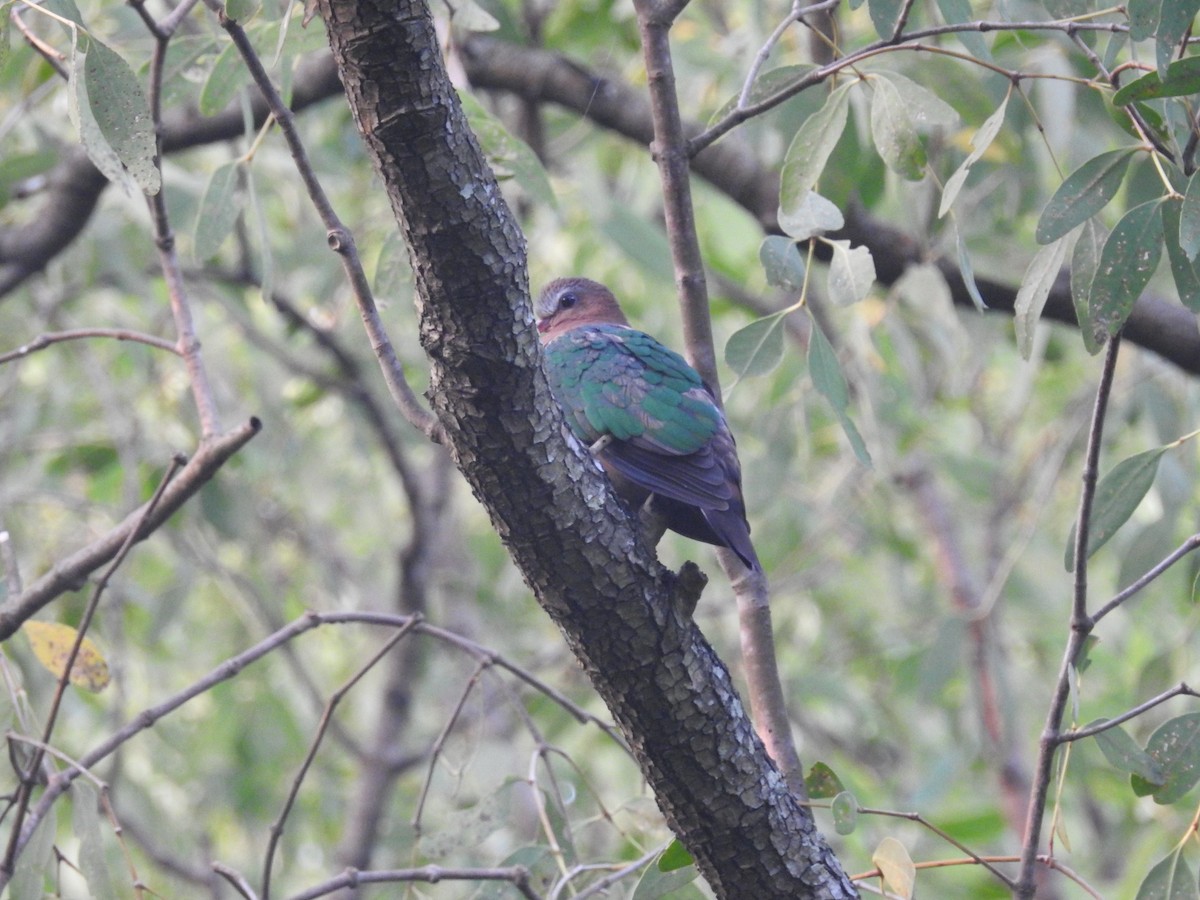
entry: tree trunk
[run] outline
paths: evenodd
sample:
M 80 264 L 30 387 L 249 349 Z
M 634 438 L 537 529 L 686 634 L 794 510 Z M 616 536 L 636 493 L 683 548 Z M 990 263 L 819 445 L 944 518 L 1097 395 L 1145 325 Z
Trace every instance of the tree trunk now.
M 837 898 L 858 896 L 805 808 L 792 796 L 756 736 L 719 658 L 674 601 L 678 579 L 658 565 L 585 449 L 569 438 L 540 368 L 540 350 L 529 306 L 524 243 L 446 77 L 430 14 L 423 1 L 380 4 L 350 0 L 319 0 L 340 72 L 356 120 L 377 164 L 408 245 L 417 284 L 420 338 L 431 365 L 430 401 L 442 424 L 454 459 L 485 508 L 539 602 L 554 618 L 627 737 L 664 814 L 717 894 L 724 897 Z

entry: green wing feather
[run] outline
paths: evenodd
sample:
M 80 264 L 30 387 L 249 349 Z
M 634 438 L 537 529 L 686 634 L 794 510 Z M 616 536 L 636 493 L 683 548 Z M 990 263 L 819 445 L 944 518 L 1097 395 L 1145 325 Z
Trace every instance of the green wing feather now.
M 683 358 L 648 335 L 622 326 L 598 325 L 571 330 L 546 347 L 547 372 L 557 398 L 567 412 L 569 424 L 578 439 L 590 444 L 605 434 L 671 455 L 688 455 L 704 447 L 724 424 L 721 416 L 696 373 Z

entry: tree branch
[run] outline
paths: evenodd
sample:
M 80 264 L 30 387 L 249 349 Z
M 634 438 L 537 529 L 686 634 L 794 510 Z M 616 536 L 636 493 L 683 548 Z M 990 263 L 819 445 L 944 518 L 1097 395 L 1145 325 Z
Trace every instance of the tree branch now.
M 558 54 L 475 34 L 459 47 L 469 76 L 475 87 L 508 90 L 524 98 L 559 104 L 606 128 L 648 147 L 653 139 L 651 111 L 644 97 L 624 83 L 598 74 Z M 708 147 L 693 158 L 692 169 L 756 217 L 766 232 L 778 234 L 779 173 L 760 163 L 749 146 L 728 140 Z M 1177 301 L 1146 293 L 1138 301 L 1123 330 L 1123 338 L 1156 353 L 1190 374 L 1200 375 L 1200 327 L 1195 316 Z M 846 225 L 843 231 L 829 236 L 866 246 L 872 253 L 879 282 L 893 285 L 911 265 L 929 262 L 926 250 L 902 230 L 890 226 L 858 207 L 845 210 Z M 1064 271 L 1051 290 L 1042 317 L 1078 327 L 1070 292 L 1069 277 Z M 976 283 L 990 312 L 1012 315 L 1018 287 L 976 276 Z M 954 260 L 939 258 L 936 263 L 946 278 L 956 305 L 975 308 Z M 685 133 L 693 136 L 701 131 L 699 124 L 685 122 Z M 827 257 L 831 251 L 822 243 L 818 255 Z
M 442 64 L 432 20 L 424 2 L 399 2 L 384 12 L 375 5 L 354 0 L 324 0 L 320 3 L 354 116 L 374 156 L 410 249 L 417 288 L 420 339 L 432 366 L 429 397 L 455 459 L 539 601 L 553 617 L 626 734 L 670 824 L 689 846 L 713 888 L 722 896 L 854 896 L 851 885 L 755 738 L 726 671 L 693 624 L 671 608 L 672 576 L 654 562 L 637 529 L 584 449 L 566 440 L 564 424 L 539 365 L 539 347 L 530 314 L 522 238 L 463 116 Z
M 193 457 L 166 488 L 151 515 L 143 517 L 145 506 L 129 514 L 121 523 L 98 540 L 84 547 L 57 563 L 23 592 L 0 606 L 0 641 L 7 639 L 27 620 L 62 593 L 79 588 L 91 573 L 115 557 L 135 529 L 134 543 L 143 540 L 162 525 L 217 472 L 219 468 L 261 429 L 259 419 L 253 418 L 246 423 L 221 436 L 202 441 Z

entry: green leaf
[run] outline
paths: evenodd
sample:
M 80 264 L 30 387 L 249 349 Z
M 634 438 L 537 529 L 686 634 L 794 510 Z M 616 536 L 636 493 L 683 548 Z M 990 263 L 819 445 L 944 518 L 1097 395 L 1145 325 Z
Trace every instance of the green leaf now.
M 201 89 L 198 105 L 199 112 L 204 116 L 211 117 L 223 111 L 233 100 L 241 88 L 250 82 L 250 75 L 235 44 L 228 43 L 218 56 L 207 76 Z
M 858 814 L 858 804 L 853 795 L 847 791 L 841 791 L 833 800 L 830 807 L 836 832 L 841 835 L 849 835 L 856 829 Z
M 1200 9 L 1200 0 L 1173 0 L 1162 3 L 1160 20 L 1156 33 L 1156 52 L 1157 74 L 1166 81 L 1170 80 L 1169 68 L 1173 57 L 1180 43 L 1191 27 L 1196 14 Z
M 885 77 L 894 86 L 900 97 L 907 116 L 918 131 L 926 131 L 936 128 L 949 128 L 957 125 L 959 118 L 957 111 L 937 95 L 911 79 L 899 73 L 890 71 L 873 73 L 878 77 Z
M 260 0 L 227 0 L 226 5 L 226 15 L 235 21 L 244 24 L 252 18 L 260 9 Z
M 869 11 L 872 22 L 879 36 L 886 39 L 890 38 L 899 20 L 900 13 L 904 7 L 902 0 L 869 0 Z
M 670 870 L 663 870 L 656 866 L 652 865 L 646 867 L 632 894 L 632 900 L 659 900 L 659 898 L 681 898 L 685 896 L 681 891 L 699 876 L 698 870 L 693 866 L 687 866 Z
M 1160 260 L 1164 241 L 1160 199 L 1156 199 L 1135 207 L 1122 217 L 1104 244 L 1092 283 L 1089 298 L 1089 317 L 1096 329 L 1103 329 L 1110 336 L 1115 335 L 1125 323 L 1137 299 L 1148 283 Z
M 810 769 L 805 778 L 805 788 L 810 798 L 815 799 L 832 798 L 845 791 L 844 786 L 835 772 L 826 764 L 822 762 L 816 762 Z
M 987 308 L 974 277 L 973 268 L 961 230 L 955 228 L 956 238 L 957 260 L 964 284 L 978 312 L 984 312 Z
M 1195 261 L 1197 256 L 1200 252 L 1200 179 L 1194 172 L 1188 181 L 1179 217 L 1179 245 L 1184 251 L 1190 260 Z
M 982 157 L 994 140 L 1003 124 L 1010 94 L 1006 95 L 999 108 L 990 115 L 972 137 L 971 142 L 972 151 L 947 181 L 943 190 L 938 214 L 939 218 L 944 216 L 950 209 L 969 173 L 970 167 Z
M 104 176 L 115 183 L 120 184 L 131 194 L 136 192 L 137 186 L 102 133 L 91 110 L 84 73 L 85 56 L 80 46 L 80 41 L 73 46 L 68 77 L 68 115 L 90 160 Z
M 768 283 L 776 287 L 800 291 L 804 285 L 806 267 L 795 240 L 777 235 L 770 235 L 764 239 L 760 246 L 759 255 Z
M 1054 285 L 1073 242 L 1070 234 L 1040 249 L 1031 261 L 1024 275 L 1014 303 L 1014 324 L 1018 349 L 1023 359 L 1030 360 L 1034 333 L 1050 291 Z
M 768 374 L 781 362 L 784 353 L 782 321 L 785 313 L 777 313 L 752 322 L 731 335 L 725 346 L 725 361 L 738 378 Z
M 515 136 L 470 93 L 460 92 L 459 97 L 468 120 L 492 166 L 499 178 L 512 177 L 535 200 L 542 205 L 552 208 L 557 208 L 557 199 L 543 166 L 529 145 Z
M 870 114 L 872 134 L 877 150 L 887 166 L 905 179 L 917 181 L 923 179 L 926 162 L 925 150 L 899 91 L 886 75 L 875 74 L 871 77 L 872 95 Z
M 1176 289 L 1183 304 L 1196 313 L 1200 313 L 1200 274 L 1197 270 L 1195 262 L 1181 245 L 1182 241 L 1182 229 L 1181 212 L 1187 211 L 1187 199 L 1181 202 L 1174 198 L 1168 198 L 1164 203 L 1162 208 L 1164 239 L 1169 262 Z
M 1120 107 L 1138 101 L 1196 94 L 1200 92 L 1200 57 L 1193 56 L 1173 62 L 1167 69 L 1166 77 L 1161 79 L 1157 72 L 1151 72 L 1122 87 L 1113 97 L 1113 105 Z
M 788 215 L 793 214 L 804 201 L 809 192 L 814 189 L 832 151 L 838 142 L 846 125 L 849 103 L 849 93 L 852 83 L 847 82 L 830 93 L 821 109 L 809 117 L 798 130 L 786 153 L 780 177 L 780 208 Z
M 633 262 L 654 278 L 665 284 L 671 284 L 675 274 L 671 262 L 671 252 L 662 229 L 642 215 L 637 215 L 627 204 L 613 201 L 609 205 L 606 217 L 601 221 L 600 228 L 603 234 Z
M 937 4 L 942 16 L 948 24 L 964 24 L 974 21 L 975 17 L 969 0 L 937 0 Z M 970 30 L 954 33 L 955 38 L 965 47 L 972 56 L 985 61 L 990 61 L 992 57 L 987 42 L 981 34 Z
M 1137 148 L 1125 148 L 1098 155 L 1084 164 L 1067 178 L 1054 194 L 1040 217 L 1035 235 L 1038 243 L 1047 244 L 1063 236 L 1080 224 L 1095 215 L 1109 203 L 1119 188 L 1132 156 Z
M 841 305 L 849 305 L 866 297 L 874 283 L 876 275 L 873 258 L 869 249 L 863 246 L 851 248 L 849 240 L 828 240 L 827 242 L 833 249 L 833 256 L 830 263 L 828 279 L 828 290 L 830 298 L 834 303 Z
M 848 414 L 849 393 L 847 384 L 831 344 L 814 320 L 812 325 L 808 353 L 809 370 L 815 388 L 832 406 L 856 456 L 864 465 L 871 466 L 871 460 L 860 434 Z
M 658 857 L 657 866 L 660 871 L 668 872 L 688 866 L 694 865 L 694 859 L 690 853 L 679 840 L 675 839 Z
M 231 162 L 219 167 L 212 173 L 198 209 L 194 232 L 194 256 L 199 261 L 204 261 L 216 255 L 221 245 L 232 231 L 242 210 L 242 199 L 240 190 L 239 163 Z
M 844 226 L 844 219 L 839 209 L 832 202 L 814 191 L 809 191 L 795 208 L 790 210 L 779 209 L 779 225 L 784 232 L 795 240 L 800 241 L 807 240 L 816 235 L 838 230 Z
M 469 32 L 489 32 L 499 30 L 500 22 L 490 13 L 472 0 L 455 0 L 451 20 L 456 27 Z
M 1122 461 L 1101 479 L 1096 488 L 1088 531 L 1088 559 L 1104 545 L 1129 518 L 1148 492 L 1156 476 L 1159 459 L 1168 448 L 1164 446 L 1145 451 Z M 1075 528 L 1073 525 L 1068 540 L 1064 563 L 1068 572 L 1074 569 Z
M 1150 755 L 1139 746 L 1130 735 L 1119 726 L 1114 726 L 1095 734 L 1095 739 L 1108 762 L 1120 771 L 1136 774 L 1151 784 L 1162 785 L 1164 777 L 1161 768 Z M 1105 723 L 1107 719 L 1100 718 L 1086 726 L 1091 727 Z
M 748 103 L 753 104 L 761 101 L 773 95 L 783 88 L 793 85 L 806 74 L 814 70 L 814 66 L 810 64 L 798 64 L 778 67 L 761 73 L 753 84 L 747 98 Z M 740 97 L 740 93 L 730 98 L 715 111 L 708 121 L 710 126 L 722 120 L 737 107 Z
M 1191 713 L 1177 717 L 1166 722 L 1153 733 L 1146 747 L 1146 753 L 1159 765 L 1163 778 L 1161 784 L 1152 784 L 1135 774 L 1131 775 L 1131 786 L 1139 796 L 1151 795 L 1156 803 L 1163 805 L 1171 804 L 1188 793 L 1200 778 L 1200 713 Z
M 1162 0 L 1127 0 L 1126 6 L 1131 40 L 1140 41 L 1147 39 L 1157 31 Z
M 79 841 L 78 866 L 87 884 L 89 896 L 95 900 L 113 900 L 117 898 L 104 848 L 98 807 L 99 793 L 92 784 L 84 779 L 79 779 L 71 786 L 72 808 L 72 826 L 75 836 Z
M 156 194 L 162 185 L 156 161 L 157 146 L 148 102 L 134 72 L 118 54 L 93 37 L 86 55 L 84 69 L 89 107 L 101 134 L 144 193 L 151 195 Z
M 1191 872 L 1182 853 L 1182 845 L 1176 851 L 1154 865 L 1139 887 L 1135 900 L 1196 900 L 1200 898 L 1195 877 Z
M 1102 347 L 1107 335 L 1102 329 L 1098 329 L 1092 320 L 1089 302 L 1092 282 L 1107 235 L 1104 229 L 1094 219 L 1090 219 L 1082 226 L 1072 254 L 1070 279 L 1072 300 L 1085 349 L 1094 356 Z
M 46 876 L 51 873 L 51 858 L 56 832 L 56 812 L 52 809 L 44 819 L 38 822 L 36 828 L 21 853 L 17 858 L 9 888 L 8 897 L 12 900 L 43 900 L 45 893 Z

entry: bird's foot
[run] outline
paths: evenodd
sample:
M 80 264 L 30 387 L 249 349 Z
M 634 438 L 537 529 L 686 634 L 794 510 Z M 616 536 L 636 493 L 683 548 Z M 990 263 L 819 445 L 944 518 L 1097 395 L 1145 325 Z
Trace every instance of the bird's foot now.
M 686 561 L 674 576 L 672 601 L 675 608 L 687 619 L 691 619 L 704 589 L 708 582 L 708 578 L 695 562 Z

